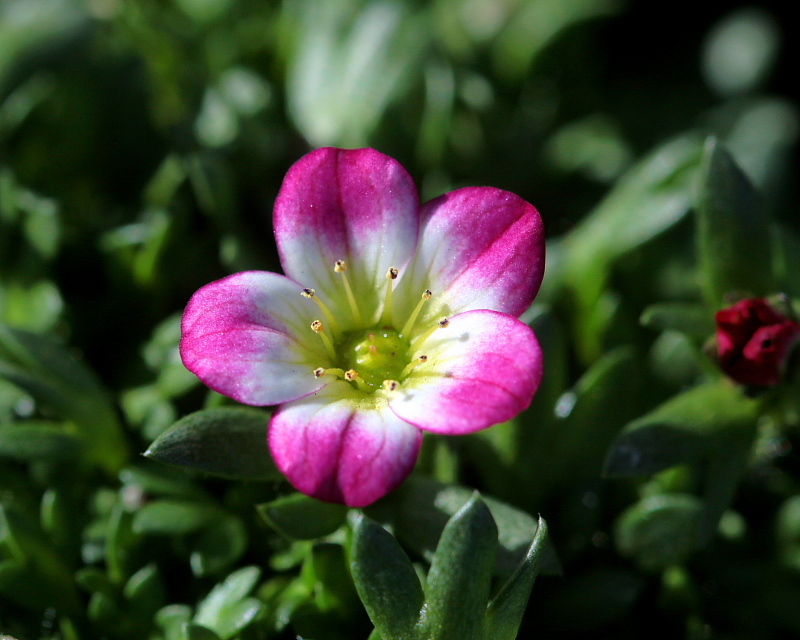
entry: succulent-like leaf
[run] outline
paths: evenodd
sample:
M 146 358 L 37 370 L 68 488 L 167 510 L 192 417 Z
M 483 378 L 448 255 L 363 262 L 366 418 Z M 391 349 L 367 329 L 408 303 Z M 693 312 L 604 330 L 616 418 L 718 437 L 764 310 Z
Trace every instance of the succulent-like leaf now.
M 697 200 L 697 245 L 709 303 L 714 309 L 723 305 L 726 294 L 740 294 L 744 297 L 763 296 L 774 292 L 775 284 L 772 271 L 772 256 L 769 218 L 751 182 L 738 166 L 729 152 L 712 138 L 706 144 Z
M 188 468 L 206 473 L 235 479 L 252 480 L 274 479 L 280 476 L 268 451 L 267 440 L 268 414 L 258 410 L 235 407 L 223 407 L 199 411 L 186 416 L 177 422 L 150 445 L 144 455 L 169 464 Z
M 341 505 L 323 502 L 300 493 L 295 493 L 258 506 L 258 511 L 265 520 L 271 526 L 279 533 L 289 538 L 299 540 L 311 540 L 331 534 L 345 522 L 347 512 L 347 508 Z
M 357 591 L 372 621 L 384 640 L 417 640 L 419 636 L 419 625 L 424 596 L 418 577 L 409 559 L 391 534 L 366 516 L 360 516 L 354 526 L 351 568 Z
M 540 516 L 536 536 L 533 541 L 524 560 L 490 603 L 486 615 L 486 623 L 487 627 L 486 636 L 487 640 L 515 640 L 526 609 L 534 581 L 539 571 L 545 548 L 544 543 L 547 537 L 547 527 L 545 522 Z
M 426 638 L 433 640 L 484 640 L 486 622 L 485 617 L 497 544 L 497 527 L 487 506 L 476 492 L 471 500 L 454 515 L 444 528 L 428 574 L 426 586 L 426 606 L 423 616 Z

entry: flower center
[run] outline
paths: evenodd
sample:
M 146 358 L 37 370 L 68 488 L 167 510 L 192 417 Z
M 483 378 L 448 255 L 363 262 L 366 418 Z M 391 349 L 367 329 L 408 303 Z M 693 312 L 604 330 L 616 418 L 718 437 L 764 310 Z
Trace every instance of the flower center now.
M 326 320 L 327 326 L 320 320 L 314 320 L 310 326 L 323 342 L 332 366 L 315 368 L 313 372 L 317 379 L 330 375 L 345 379 L 367 395 L 380 390 L 387 392 L 395 391 L 414 369 L 428 361 L 427 355 L 410 358 L 436 329 L 448 326 L 449 320 L 443 317 L 434 325 L 411 340 L 407 336 L 413 335 L 416 323 L 423 306 L 432 296 L 431 290 L 425 290 L 400 331 L 391 326 L 393 298 L 393 282 L 398 276 L 398 270 L 393 267 L 387 270 L 387 287 L 378 326 L 342 331 L 342 325 L 319 297 L 314 289 L 307 288 L 302 290 L 303 297 L 315 301 Z M 362 314 L 347 278 L 347 264 L 342 260 L 337 260 L 333 270 L 341 275 L 353 319 L 357 325 L 363 323 Z
M 390 327 L 377 327 L 373 329 L 348 332 L 344 336 L 336 351 L 343 369 L 357 371 L 363 382 L 374 390 L 382 386 L 385 380 L 399 380 L 405 368 L 409 363 L 408 352 L 411 344 L 402 334 Z

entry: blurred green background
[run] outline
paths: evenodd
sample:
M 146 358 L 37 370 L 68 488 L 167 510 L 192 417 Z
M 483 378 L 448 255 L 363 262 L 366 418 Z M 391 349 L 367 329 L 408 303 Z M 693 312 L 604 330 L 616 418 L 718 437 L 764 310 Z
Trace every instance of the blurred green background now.
M 472 437 L 427 440 L 417 475 L 476 488 L 547 520 L 564 575 L 539 579 L 519 638 L 800 638 L 800 436 L 800 382 L 755 411 L 740 394 L 718 400 L 754 429 L 749 440 L 726 435 L 703 472 L 669 464 L 653 479 L 601 479 L 603 459 L 620 429 L 680 392 L 716 382 L 720 376 L 702 348 L 721 302 L 704 291 L 707 259 L 692 218 L 704 138 L 715 135 L 757 189 L 768 221 L 733 260 L 750 251 L 774 277 L 749 292 L 800 296 L 800 218 L 797 214 L 798 46 L 789 3 L 687 2 L 655 5 L 641 0 L 0 0 L 0 506 L 0 631 L 24 640 L 118 638 L 366 638 L 372 628 L 354 592 L 344 558 L 347 524 L 319 543 L 269 528 L 252 507 L 289 493 L 286 483 L 213 480 L 148 462 L 138 454 L 191 410 L 231 404 L 204 389 L 181 365 L 177 352 L 180 312 L 193 291 L 212 280 L 246 268 L 280 271 L 271 226 L 272 204 L 288 166 L 311 148 L 372 146 L 400 160 L 416 179 L 423 201 L 467 184 L 513 190 L 540 209 L 549 238 L 548 271 L 538 304 L 523 318 L 536 328 L 547 354 L 546 381 L 532 409 L 517 421 Z M 208 595 L 234 569 L 225 608 Z M 179 626 L 190 619 L 217 636 L 189 635 Z M 427 557 L 406 540 L 421 571 Z M 416 515 L 393 510 L 413 528 Z M 635 528 L 643 511 L 648 531 Z

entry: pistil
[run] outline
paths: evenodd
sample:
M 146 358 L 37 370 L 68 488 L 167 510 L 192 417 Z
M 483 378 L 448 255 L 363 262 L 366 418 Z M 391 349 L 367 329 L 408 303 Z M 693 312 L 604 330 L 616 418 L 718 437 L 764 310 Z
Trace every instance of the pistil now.
M 346 273 L 347 265 L 344 260 L 337 260 L 334 265 L 334 271 L 341 274 L 350 306 L 355 320 L 358 324 L 362 324 L 362 317 Z

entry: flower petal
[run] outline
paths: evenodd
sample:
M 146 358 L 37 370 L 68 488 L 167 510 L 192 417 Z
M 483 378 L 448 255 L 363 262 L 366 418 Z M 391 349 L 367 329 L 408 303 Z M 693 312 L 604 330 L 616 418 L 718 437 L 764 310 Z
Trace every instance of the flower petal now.
M 375 407 L 363 405 L 364 397 L 344 381 L 335 381 L 314 395 L 282 406 L 271 419 L 269 435 L 270 448 L 277 466 L 297 489 L 318 499 L 346 504 L 353 507 L 365 506 L 379 499 L 397 486 L 412 470 L 420 449 L 422 434 L 417 428 L 399 419 L 388 407 L 385 401 L 376 399 Z
M 429 356 L 427 362 L 417 367 L 390 400 L 390 407 L 400 418 L 425 430 L 452 435 L 470 433 L 510 419 L 528 407 L 541 381 L 543 366 L 541 349 L 531 328 L 507 314 L 486 310 L 473 310 L 453 317 L 447 327 L 439 329 L 419 347 L 419 353 Z
M 341 259 L 347 261 L 350 280 L 357 300 L 367 295 L 374 299 L 376 289 L 384 290 L 386 273 L 390 267 L 402 268 L 411 257 L 417 242 L 419 207 L 418 193 L 411 177 L 397 161 L 372 149 L 349 150 L 322 148 L 308 154 L 293 165 L 286 176 L 275 204 L 274 224 L 277 243 L 285 273 L 305 287 L 315 288 L 332 306 L 343 305 L 341 277 L 333 271 L 334 262 Z
M 434 295 L 424 317 L 448 316 L 474 309 L 491 309 L 517 317 L 529 307 L 540 285 L 544 271 L 545 239 L 541 218 L 533 206 L 512 193 L 494 188 L 475 187 L 456 190 L 431 201 L 422 206 L 420 240 L 416 254 L 398 286 L 396 307 L 408 312 L 416 303 L 424 289 L 430 289 Z
M 325 381 L 315 378 L 312 371 L 318 366 L 329 366 L 329 359 L 320 340 L 310 329 L 312 306 L 300 296 L 301 287 L 288 278 L 274 273 L 253 271 L 235 274 L 207 285 L 196 292 L 187 305 L 182 322 L 181 356 L 186 367 L 211 388 L 240 402 L 260 406 L 272 405 L 296 399 L 315 391 L 324 385 Z

